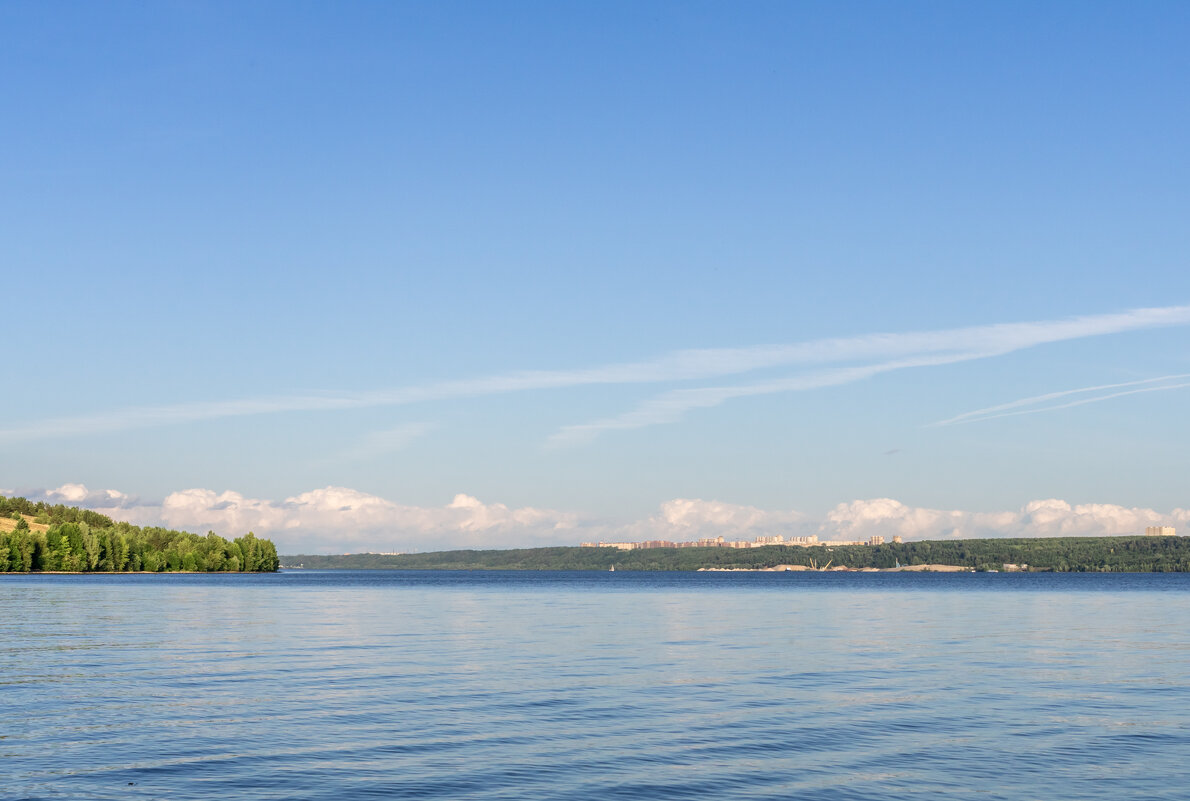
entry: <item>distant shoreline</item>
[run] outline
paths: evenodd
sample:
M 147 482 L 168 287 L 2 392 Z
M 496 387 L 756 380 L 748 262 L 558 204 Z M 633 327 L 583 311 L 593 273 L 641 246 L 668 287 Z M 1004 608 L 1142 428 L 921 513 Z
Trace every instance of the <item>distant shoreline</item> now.
M 1190 572 L 1190 537 L 1134 535 L 1106 537 L 954 539 L 866 545 L 771 545 L 747 548 L 707 547 L 686 548 L 664 547 L 630 549 L 572 546 L 499 550 L 463 550 L 407 554 L 286 555 L 279 557 L 280 567 L 295 569 L 430 569 L 579 570 L 732 572 L 831 571 L 836 570 L 902 572 Z

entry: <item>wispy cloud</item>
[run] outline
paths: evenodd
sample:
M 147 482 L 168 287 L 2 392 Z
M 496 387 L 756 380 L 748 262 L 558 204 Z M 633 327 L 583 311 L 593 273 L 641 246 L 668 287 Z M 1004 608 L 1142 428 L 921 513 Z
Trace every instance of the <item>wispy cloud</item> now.
M 416 422 L 403 424 L 386 430 L 369 432 L 361 440 L 324 460 L 330 463 L 344 463 L 371 460 L 404 449 L 413 441 L 428 434 L 437 428 L 437 424 L 425 422 Z
M 1137 394 L 1172 390 L 1190 387 L 1190 374 L 1174 374 L 1154 378 L 1085 387 L 1023 398 L 1006 403 L 971 411 L 929 424 L 934 427 L 977 422 L 1006 417 L 1033 414 L 1070 408 Z M 1098 392 L 1099 394 L 1058 403 L 1050 403 L 1058 399 Z
M 878 363 L 861 366 L 851 379 L 838 369 L 747 387 L 728 387 L 685 390 L 661 396 L 639 415 L 655 415 L 660 423 L 676 419 L 685 409 L 717 405 L 730 398 L 769 392 L 790 391 L 854 380 L 938 355 L 939 364 L 1006 353 L 1047 343 L 1160 327 L 1190 324 L 1190 304 L 1026 323 L 1010 323 L 921 332 L 877 334 L 775 345 L 678 351 L 650 360 L 567 370 L 529 371 L 357 393 L 319 393 L 134 407 L 82 415 L 37 420 L 0 429 L 0 443 L 105 433 L 218 419 L 289 412 L 334 411 L 413 404 L 441 400 L 594 385 L 659 383 L 705 380 L 779 367 L 846 364 L 874 360 Z
M 547 444 L 551 447 L 584 444 L 609 431 L 634 429 L 676 422 L 691 410 L 717 406 L 729 400 L 745 397 L 816 389 L 856 382 L 882 373 L 915 367 L 935 366 L 986 357 L 993 353 L 966 352 L 957 354 L 938 355 L 888 361 L 875 364 L 825 370 L 767 382 L 746 385 L 674 390 L 650 399 L 624 414 L 583 424 L 564 427 L 551 436 Z
M 626 413 L 592 422 L 563 427 L 548 439 L 548 448 L 584 444 L 609 431 L 632 429 L 675 422 L 693 409 L 714 407 L 735 398 L 777 393 L 803 391 L 856 382 L 883 373 L 909 368 L 936 366 L 992 357 L 1049 343 L 1160 326 L 1183 325 L 1190 322 L 1190 306 L 1140 309 L 1116 314 L 1078 317 L 1065 320 L 995 325 L 910 334 L 887 334 L 844 340 L 819 341 L 817 348 L 805 350 L 824 356 L 833 353 L 840 361 L 845 354 L 852 359 L 883 355 L 899 356 L 872 364 L 828 369 L 778 380 L 746 385 L 674 390 L 652 398 Z

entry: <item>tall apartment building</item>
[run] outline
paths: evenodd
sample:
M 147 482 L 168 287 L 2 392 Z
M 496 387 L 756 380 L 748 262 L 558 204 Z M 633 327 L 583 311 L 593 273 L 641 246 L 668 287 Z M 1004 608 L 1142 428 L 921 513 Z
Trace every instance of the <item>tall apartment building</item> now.
M 1176 532 L 1175 527 L 1165 526 L 1148 526 L 1145 531 L 1146 536 L 1175 536 Z

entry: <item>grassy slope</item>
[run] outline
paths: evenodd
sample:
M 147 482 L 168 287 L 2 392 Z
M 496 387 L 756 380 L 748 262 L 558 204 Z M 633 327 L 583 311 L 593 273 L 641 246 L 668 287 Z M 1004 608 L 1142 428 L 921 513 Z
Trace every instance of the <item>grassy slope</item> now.
M 17 520 L 7 517 L 0 517 L 0 533 L 6 533 L 15 530 L 17 524 Z M 34 522 L 34 517 L 27 515 L 22 515 L 28 524 L 31 530 L 44 533 L 49 530 L 49 525 Z

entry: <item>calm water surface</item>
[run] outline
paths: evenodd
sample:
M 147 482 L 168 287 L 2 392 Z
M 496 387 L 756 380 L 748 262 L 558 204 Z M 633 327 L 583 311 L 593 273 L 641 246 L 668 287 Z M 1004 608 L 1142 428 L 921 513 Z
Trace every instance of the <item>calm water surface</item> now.
M 1190 575 L 1049 575 L 504 573 L 299 571 L 266 576 L 0 577 L 0 797 L 19 799 L 345 799 L 891 799 L 909 796 L 955 799 L 1187 799 L 1190 788 Z

